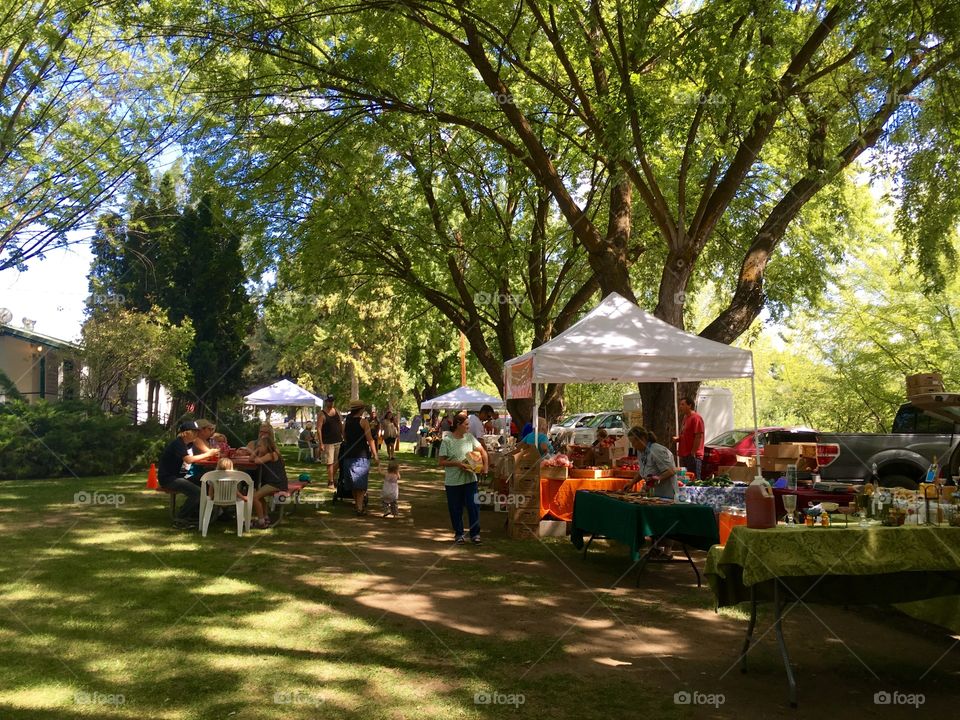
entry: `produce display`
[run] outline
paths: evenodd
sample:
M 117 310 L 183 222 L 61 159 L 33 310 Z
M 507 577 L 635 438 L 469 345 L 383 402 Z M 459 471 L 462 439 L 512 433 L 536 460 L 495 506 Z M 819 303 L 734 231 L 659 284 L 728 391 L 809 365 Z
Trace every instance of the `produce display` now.
M 727 475 L 717 475 L 711 478 L 703 479 L 696 481 L 689 481 L 685 484 L 692 487 L 728 487 L 734 485 L 734 483 Z
M 573 467 L 573 463 L 567 455 L 560 453 L 546 458 L 541 462 L 541 466 L 552 467 L 565 467 L 569 468 Z

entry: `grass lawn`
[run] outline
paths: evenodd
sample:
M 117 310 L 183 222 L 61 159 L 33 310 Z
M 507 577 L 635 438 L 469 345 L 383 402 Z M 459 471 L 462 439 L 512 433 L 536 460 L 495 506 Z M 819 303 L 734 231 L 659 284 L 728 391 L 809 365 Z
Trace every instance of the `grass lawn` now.
M 403 453 L 400 518 L 378 518 L 379 480 L 374 476 L 370 515 L 359 519 L 344 504 L 331 505 L 321 469 L 312 468 L 317 502 L 300 508 L 277 528 L 236 537 L 234 523 L 213 523 L 209 537 L 171 529 L 164 496 L 144 489 L 144 476 L 0 483 L 0 606 L 0 718 L 438 718 L 530 717 L 535 718 L 686 717 L 735 715 L 765 702 L 780 713 L 785 691 L 775 645 L 766 637 L 754 652 L 755 672 L 722 674 L 734 660 L 743 628 L 742 613 L 714 614 L 710 591 L 697 588 L 688 566 L 652 567 L 640 591 L 627 581 L 611 587 L 627 567 L 624 548 L 601 548 L 585 563 L 565 538 L 525 542 L 506 539 L 500 514 L 483 513 L 484 546 L 452 546 L 440 475 L 432 462 Z M 864 690 L 850 697 L 851 707 L 865 707 L 877 686 L 858 661 L 837 646 L 820 647 L 819 637 L 811 649 L 797 648 L 798 662 L 820 664 L 800 670 L 809 691 L 838 671 Z M 937 636 L 910 658 L 883 659 L 882 644 L 856 650 L 879 675 L 930 666 L 928 655 L 948 647 Z M 706 709 L 674 704 L 675 691 L 725 692 L 726 707 Z M 956 682 L 958 661 L 950 656 L 925 678 L 929 694 Z M 99 493 L 100 504 L 76 503 L 76 492 Z M 859 615 L 852 620 L 875 629 L 883 624 Z M 291 477 L 300 472 L 293 453 L 287 456 Z

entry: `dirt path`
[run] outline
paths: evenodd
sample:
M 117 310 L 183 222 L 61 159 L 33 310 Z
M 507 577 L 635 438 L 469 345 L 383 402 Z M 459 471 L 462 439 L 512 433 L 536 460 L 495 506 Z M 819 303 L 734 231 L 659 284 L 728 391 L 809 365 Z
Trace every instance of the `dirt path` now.
M 919 693 L 924 701 L 918 710 L 952 714 L 960 697 L 960 647 L 944 630 L 911 620 L 889 609 L 795 608 L 785 620 L 785 633 L 800 685 L 800 710 L 787 708 L 784 670 L 765 607 L 756 633 L 760 640 L 749 656 L 749 673 L 741 674 L 736 663 L 746 624 L 745 613 L 714 613 L 711 590 L 697 587 L 693 571 L 685 564 L 657 564 L 644 571 L 637 589 L 625 547 L 598 543 L 585 561 L 567 540 L 519 541 L 506 538 L 502 513 L 482 512 L 483 546 L 453 546 L 439 470 L 404 465 L 400 518 L 380 519 L 376 488 L 371 494 L 371 514 L 359 519 L 343 505 L 304 520 L 321 523 L 325 537 L 350 543 L 357 573 L 343 578 L 344 589 L 375 618 L 386 617 L 397 623 L 421 623 L 470 636 L 530 642 L 530 659 L 520 671 L 521 679 L 561 672 L 575 674 L 588 683 L 593 679 L 626 678 L 653 688 L 669 702 L 675 693 L 689 693 L 692 717 L 768 716 L 801 717 L 839 712 L 854 717 L 917 717 Z M 877 704 L 874 695 L 885 692 L 898 704 Z M 701 568 L 705 554 L 694 555 Z

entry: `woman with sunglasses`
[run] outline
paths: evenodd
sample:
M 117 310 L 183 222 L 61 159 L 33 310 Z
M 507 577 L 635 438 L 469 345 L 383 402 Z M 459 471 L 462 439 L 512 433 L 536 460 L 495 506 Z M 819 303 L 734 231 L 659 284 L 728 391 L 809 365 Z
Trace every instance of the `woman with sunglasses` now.
M 469 531 L 472 542 L 477 545 L 481 544 L 480 536 L 479 509 L 477 501 L 478 484 L 476 472 L 487 473 L 489 460 L 483 445 L 468 431 L 468 417 L 466 413 L 460 413 L 452 418 L 452 430 L 441 442 L 439 452 L 439 466 L 445 470 L 445 488 L 449 512 L 455 536 L 454 541 L 458 544 L 464 544 L 463 508 L 466 507 L 469 522 Z M 478 453 L 480 462 L 475 459 Z

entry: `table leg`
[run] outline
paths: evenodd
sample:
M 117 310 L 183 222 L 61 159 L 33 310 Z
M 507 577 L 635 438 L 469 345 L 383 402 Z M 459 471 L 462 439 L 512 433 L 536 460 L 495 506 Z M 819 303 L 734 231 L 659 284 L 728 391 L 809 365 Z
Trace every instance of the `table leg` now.
M 586 543 L 583 550 L 583 558 L 586 559 L 587 551 L 588 550 L 590 545 L 595 537 L 595 535 L 591 535 L 589 539 Z
M 638 560 L 638 565 L 636 583 L 636 587 L 639 587 L 641 575 L 649 561 L 651 553 L 656 546 L 652 545 Z
M 790 660 L 782 630 L 782 618 L 783 602 L 780 591 L 781 581 L 775 578 L 774 583 L 775 628 L 777 639 L 787 676 L 789 688 L 789 703 L 792 708 L 797 708 L 797 698 L 796 683 L 791 665 Z
M 702 587 L 701 576 L 697 567 L 695 563 L 692 559 L 687 546 L 684 543 L 682 546 L 687 561 L 691 566 L 694 570 L 697 580 L 698 588 Z
M 741 672 L 745 674 L 747 671 L 746 659 L 749 649 L 756 624 L 757 612 L 757 603 L 755 586 L 751 586 L 750 591 L 750 599 L 751 607 L 750 618 L 741 654 Z

